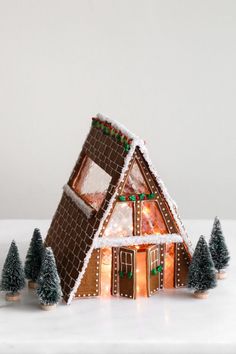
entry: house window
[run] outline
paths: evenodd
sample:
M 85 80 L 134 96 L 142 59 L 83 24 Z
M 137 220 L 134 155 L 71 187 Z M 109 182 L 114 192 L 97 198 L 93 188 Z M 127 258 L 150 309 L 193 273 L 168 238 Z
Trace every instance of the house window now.
M 151 262 L 150 267 L 151 271 L 152 269 L 156 269 L 158 266 L 158 250 L 157 248 L 155 249 L 150 251 L 150 259 L 151 257 L 150 262 Z
M 137 162 L 135 160 L 132 167 L 132 168 L 128 176 L 127 180 L 123 189 L 123 194 L 136 194 L 143 193 L 147 194 L 150 193 L 150 190 L 147 185 L 139 166 Z
M 95 210 L 99 210 L 105 198 L 112 177 L 108 174 L 99 166 L 92 160 L 88 157 L 85 157 L 79 172 L 74 181 L 72 185 L 73 190 L 88 204 L 94 208 Z
M 142 202 L 141 221 L 141 225 L 142 235 L 163 234 L 168 233 L 164 220 L 155 201 L 144 201 Z
M 120 254 L 120 264 L 121 266 L 120 271 L 125 273 L 132 272 L 133 259 L 132 258 L 132 253 L 123 251 L 121 251 Z
M 105 230 L 104 235 L 106 237 L 118 237 L 129 236 L 133 235 L 133 207 L 132 202 L 128 202 L 122 203 L 117 202 L 115 206 L 108 224 Z

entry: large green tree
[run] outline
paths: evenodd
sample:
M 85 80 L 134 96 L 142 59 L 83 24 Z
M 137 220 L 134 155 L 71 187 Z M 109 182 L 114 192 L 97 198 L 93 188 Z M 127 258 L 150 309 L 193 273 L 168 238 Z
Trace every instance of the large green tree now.
M 194 289 L 196 293 L 203 293 L 210 289 L 214 288 L 216 285 L 216 279 L 214 266 L 210 251 L 207 243 L 204 237 L 201 236 L 196 246 L 191 262 L 189 269 L 188 282 L 188 288 Z
M 17 246 L 14 240 L 11 244 L 3 267 L 2 274 L 1 282 L 0 286 L 2 291 L 5 291 L 11 295 L 14 295 L 24 288 L 25 284 L 25 278 L 24 273 Z
M 24 269 L 25 274 L 26 278 L 34 282 L 37 282 L 41 267 L 44 253 L 44 249 L 42 237 L 39 229 L 35 228 L 33 233 L 29 247 L 26 257 L 26 259 Z
M 211 254 L 216 270 L 219 272 L 227 267 L 229 263 L 230 257 L 228 249 L 226 245 L 224 236 L 222 230 L 221 224 L 219 219 L 220 218 L 216 217 L 215 218 L 211 235 L 209 243 L 209 246 Z
M 60 279 L 58 274 L 55 260 L 52 249 L 48 247 L 46 248 L 38 281 L 38 285 L 37 293 L 39 298 L 42 305 L 54 305 L 58 303 L 61 298 L 62 294 L 60 283 Z

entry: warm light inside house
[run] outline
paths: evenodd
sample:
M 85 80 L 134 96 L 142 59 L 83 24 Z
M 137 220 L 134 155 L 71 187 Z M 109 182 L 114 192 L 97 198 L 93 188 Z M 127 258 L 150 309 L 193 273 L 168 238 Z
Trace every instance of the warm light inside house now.
M 174 264 L 175 260 L 174 259 L 175 247 L 174 243 L 169 243 L 171 244 L 166 244 L 166 249 L 164 267 L 164 287 L 167 288 L 173 288 L 174 286 L 174 269 L 175 265 Z
M 137 162 L 135 161 L 129 174 L 125 185 L 122 193 L 127 194 L 133 194 L 146 193 L 150 193 L 150 191 L 146 183 L 142 173 L 139 167 Z
M 133 235 L 133 207 L 132 202 L 119 203 L 118 201 L 115 206 L 110 220 L 105 230 L 104 235 L 106 237 L 118 237 L 129 236 Z
M 93 207 L 94 209 L 99 210 L 100 207 L 105 197 L 112 177 L 108 174 L 99 166 L 92 160 L 88 157 L 85 157 L 79 172 L 74 181 L 72 187 L 75 192 L 87 203 Z
M 142 204 L 142 234 L 144 235 L 163 234 L 168 233 L 165 223 L 161 214 L 155 201 L 143 201 Z
M 146 297 L 147 295 L 147 288 L 146 269 L 146 254 L 145 250 L 139 250 L 137 251 L 136 264 L 136 290 L 137 296 Z
M 111 248 L 102 248 L 101 251 L 101 279 L 100 277 L 101 285 L 101 295 L 106 297 L 111 295 L 111 269 L 112 253 Z

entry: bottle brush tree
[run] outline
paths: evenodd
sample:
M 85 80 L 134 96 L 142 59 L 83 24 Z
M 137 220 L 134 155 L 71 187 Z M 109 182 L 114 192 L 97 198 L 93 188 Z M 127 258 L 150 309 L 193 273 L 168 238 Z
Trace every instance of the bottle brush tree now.
M 189 269 L 188 282 L 188 288 L 195 290 L 194 295 L 199 298 L 208 298 L 208 289 L 213 289 L 216 285 L 216 279 L 214 265 L 208 245 L 204 237 L 201 236 L 196 246 L 192 259 Z
M 221 279 L 225 278 L 226 272 L 225 274 L 224 269 L 228 266 L 230 258 L 228 249 L 227 248 L 222 230 L 220 221 L 218 217 L 215 217 L 215 218 L 211 235 L 209 243 L 209 246 L 211 254 L 215 267 L 217 271 L 217 279 Z
M 2 291 L 6 291 L 6 299 L 9 301 L 17 301 L 20 297 L 19 291 L 23 289 L 25 285 L 25 277 L 21 261 L 20 260 L 18 249 L 15 241 L 12 241 L 11 245 L 8 252 L 3 268 L 2 273 L 2 277 L 0 287 Z
M 49 310 L 56 306 L 61 298 L 62 294 L 60 283 L 60 279 L 58 274 L 55 260 L 52 249 L 49 247 L 45 249 L 45 252 L 38 281 L 37 295 L 38 295 L 41 305 L 44 310 Z
M 37 286 L 37 281 L 40 271 L 41 268 L 44 251 L 44 249 L 42 237 L 39 229 L 35 228 L 33 234 L 28 251 L 26 257 L 26 259 L 24 269 L 25 275 L 28 280 L 29 280 L 28 285 L 31 288 L 36 288 Z

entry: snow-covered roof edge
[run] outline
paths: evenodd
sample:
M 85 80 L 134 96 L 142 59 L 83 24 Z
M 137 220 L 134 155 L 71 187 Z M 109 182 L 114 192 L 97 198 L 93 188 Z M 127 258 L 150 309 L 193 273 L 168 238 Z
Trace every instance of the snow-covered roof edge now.
M 89 218 L 93 215 L 94 211 L 94 209 L 85 203 L 82 198 L 80 198 L 78 194 L 77 194 L 72 190 L 68 184 L 67 184 L 63 186 L 63 190 L 67 196 L 69 196 L 73 201 L 85 215 Z
M 110 118 L 100 113 L 99 112 L 96 116 L 99 120 L 110 123 L 114 128 L 120 131 L 125 135 L 132 139 L 133 140 L 143 140 L 136 135 L 130 131 L 123 125 L 117 121 Z
M 98 237 L 94 245 L 94 248 L 111 247 L 117 247 L 134 245 L 153 244 L 177 243 L 182 243 L 183 239 L 180 235 L 176 234 L 164 234 L 160 235 L 147 235 L 143 236 L 137 235 L 139 236 L 129 236 L 117 238 L 107 237 Z

